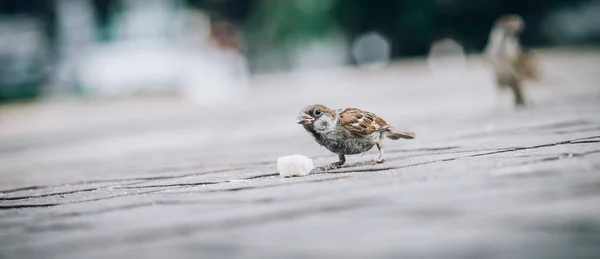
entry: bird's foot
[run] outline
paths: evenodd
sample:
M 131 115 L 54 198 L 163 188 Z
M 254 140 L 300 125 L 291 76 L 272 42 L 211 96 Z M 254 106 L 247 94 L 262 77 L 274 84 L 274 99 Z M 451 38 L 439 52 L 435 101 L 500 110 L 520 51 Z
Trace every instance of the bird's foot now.
M 323 171 L 334 170 L 342 167 L 342 165 L 338 163 L 332 163 L 332 164 L 320 167 L 318 167 L 318 169 Z
M 374 162 L 376 164 L 382 164 L 386 162 L 386 160 L 382 158 L 377 158 L 379 159 L 375 159 Z

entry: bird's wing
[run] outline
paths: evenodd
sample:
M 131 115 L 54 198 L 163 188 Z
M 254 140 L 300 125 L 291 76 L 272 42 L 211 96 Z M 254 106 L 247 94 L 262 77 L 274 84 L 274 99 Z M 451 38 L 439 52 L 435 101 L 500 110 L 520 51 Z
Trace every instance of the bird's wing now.
M 378 131 L 389 128 L 388 124 L 381 118 L 370 112 L 363 111 L 359 109 L 355 108 L 348 108 L 339 113 L 339 124 L 351 133 L 355 135 L 361 136 L 365 136 Z
M 515 66 L 517 67 L 518 71 L 521 71 L 521 75 L 525 77 L 526 78 L 535 80 L 539 79 L 540 75 L 540 72 L 539 67 L 537 62 L 531 53 L 524 51 L 522 51 L 514 61 Z

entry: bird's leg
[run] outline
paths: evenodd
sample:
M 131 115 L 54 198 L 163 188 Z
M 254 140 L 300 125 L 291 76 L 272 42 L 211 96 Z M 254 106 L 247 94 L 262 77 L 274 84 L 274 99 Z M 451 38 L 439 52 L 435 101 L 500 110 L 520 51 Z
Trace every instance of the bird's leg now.
M 337 168 L 341 167 L 346 161 L 345 156 L 346 155 L 340 154 L 339 155 L 339 161 L 331 164 L 330 167 Z
M 339 161 L 326 166 L 322 167 L 323 170 L 330 170 L 339 168 L 346 162 L 345 155 L 341 154 L 339 154 Z
M 502 104 L 503 97 L 505 93 L 506 85 L 506 80 L 501 77 L 497 75 L 496 76 L 496 87 L 494 88 L 495 92 L 495 107 L 501 107 L 503 103 Z
M 523 108 L 525 105 L 525 100 L 522 87 L 521 86 L 521 82 L 517 79 L 513 79 L 510 85 L 511 90 L 513 91 L 514 99 L 515 106 L 518 108 Z
M 384 163 L 386 160 L 384 158 L 384 153 L 383 144 L 381 142 L 377 142 L 376 145 L 379 151 L 379 157 L 375 161 L 376 164 Z

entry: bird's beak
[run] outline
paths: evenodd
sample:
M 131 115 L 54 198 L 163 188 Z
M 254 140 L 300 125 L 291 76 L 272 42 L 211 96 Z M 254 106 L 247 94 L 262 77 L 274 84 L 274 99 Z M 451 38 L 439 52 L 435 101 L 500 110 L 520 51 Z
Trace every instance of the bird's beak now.
M 300 114 L 297 118 L 297 123 L 300 124 L 305 125 L 312 124 L 314 120 L 315 119 L 307 114 Z
M 523 23 L 522 23 L 518 21 L 510 21 L 507 25 L 511 32 L 516 33 L 518 33 L 522 31 L 524 27 Z

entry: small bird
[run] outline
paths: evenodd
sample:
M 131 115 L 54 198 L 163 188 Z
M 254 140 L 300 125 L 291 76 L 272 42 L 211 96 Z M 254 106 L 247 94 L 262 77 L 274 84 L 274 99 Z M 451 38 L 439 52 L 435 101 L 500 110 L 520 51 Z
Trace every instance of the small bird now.
M 527 79 L 538 79 L 539 75 L 538 67 L 530 52 L 524 50 L 519 41 L 519 36 L 524 29 L 525 24 L 523 20 L 520 16 L 512 14 L 506 14 L 497 19 L 490 34 L 488 43 L 485 50 L 485 55 L 487 59 L 491 64 L 496 80 L 496 84 L 501 90 L 507 87 L 511 89 L 514 95 L 514 102 L 517 107 L 521 107 L 525 106 L 525 98 L 522 87 L 522 82 Z
M 397 140 L 401 138 L 408 139 L 415 139 L 415 133 L 398 130 L 391 126 L 383 119 L 372 113 L 355 108 L 351 108 L 332 110 L 321 104 L 315 104 L 304 108 L 299 114 L 297 118 L 297 123 L 302 125 L 314 138 L 318 144 L 339 155 L 339 161 L 322 168 L 326 170 L 339 168 L 346 162 L 345 155 L 351 155 L 364 153 L 370 150 L 373 146 L 377 146 L 379 152 L 379 156 L 374 163 L 385 163 L 383 146 L 382 141 L 386 137 L 393 140 Z

